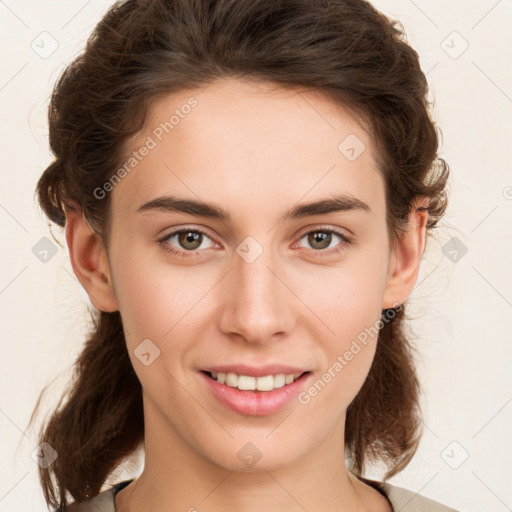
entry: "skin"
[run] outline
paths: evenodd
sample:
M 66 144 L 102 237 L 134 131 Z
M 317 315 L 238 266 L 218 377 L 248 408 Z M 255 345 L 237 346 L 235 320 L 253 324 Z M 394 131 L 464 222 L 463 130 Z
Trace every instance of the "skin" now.
M 412 210 L 409 229 L 390 252 L 385 221 L 385 187 L 374 160 L 375 150 L 367 133 L 347 112 L 315 91 L 281 90 L 237 79 L 222 79 L 201 90 L 190 90 L 162 97 L 152 105 L 144 129 L 130 142 L 129 151 L 136 150 L 162 121 L 194 95 L 198 103 L 112 191 L 112 236 L 109 252 L 81 214 L 68 210 L 66 234 L 73 269 L 97 309 L 121 312 L 130 359 L 143 388 L 145 428 L 145 466 L 142 474 L 115 497 L 118 512 L 198 510 L 212 512 L 231 510 L 248 512 L 319 511 L 392 511 L 388 499 L 347 471 L 343 455 L 346 410 L 363 384 L 373 360 L 377 339 L 369 337 L 366 346 L 306 405 L 295 400 L 277 413 L 256 417 L 233 412 L 217 402 L 199 377 L 198 370 L 208 365 L 243 361 L 256 366 L 278 361 L 311 370 L 317 380 L 347 349 L 360 332 L 378 323 L 382 310 L 404 303 L 416 283 L 425 243 L 427 212 Z M 178 212 L 135 212 L 143 202 L 168 194 L 215 203 L 233 216 L 230 223 Z M 369 204 L 371 211 L 353 210 L 283 221 L 283 213 L 297 204 L 326 198 L 347 193 Z M 367 148 L 355 161 L 349 161 L 337 148 L 348 134 L 356 134 Z M 196 244 L 181 245 L 178 237 L 157 241 L 180 228 L 200 228 L 209 234 Z M 256 260 L 248 264 L 235 250 L 248 235 L 254 238 L 264 250 Z M 142 340 L 149 338 L 160 350 L 160 355 L 147 367 L 133 353 Z M 335 235 L 324 247 L 306 234 L 327 228 L 352 237 L 352 243 L 335 252 L 345 242 Z M 249 469 L 236 455 L 247 442 L 252 442 L 263 456 Z M 187 258 L 168 253 L 168 247 L 196 253 Z

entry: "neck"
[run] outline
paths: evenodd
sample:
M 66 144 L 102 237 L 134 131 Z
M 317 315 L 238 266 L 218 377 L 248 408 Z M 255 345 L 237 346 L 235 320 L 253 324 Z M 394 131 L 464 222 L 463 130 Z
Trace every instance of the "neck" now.
M 164 421 L 150 421 L 146 423 L 145 442 L 145 465 L 141 475 L 116 495 L 116 512 L 140 512 L 147 510 L 162 512 L 171 510 L 220 512 L 227 510 L 239 510 L 245 512 L 267 512 L 306 511 L 338 512 L 346 510 L 361 512 L 369 510 L 381 512 L 390 512 L 391 508 L 385 497 L 356 478 L 345 466 L 344 449 L 344 425 L 341 420 L 316 449 L 299 458 L 289 457 L 287 464 L 274 467 L 264 464 L 264 456 L 252 467 L 240 471 L 214 463 L 187 443 Z M 245 443 L 230 441 L 239 448 Z

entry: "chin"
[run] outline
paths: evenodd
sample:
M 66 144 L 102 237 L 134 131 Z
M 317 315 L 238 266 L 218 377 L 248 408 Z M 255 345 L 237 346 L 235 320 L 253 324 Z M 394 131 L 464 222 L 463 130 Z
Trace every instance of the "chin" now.
M 256 473 L 276 470 L 293 464 L 295 460 L 302 455 L 297 450 L 296 444 L 291 442 L 289 446 L 284 446 L 282 440 L 277 437 L 273 440 L 265 439 L 265 435 L 272 430 L 268 430 L 259 437 L 254 435 L 232 439 L 224 445 L 222 452 L 210 453 L 203 452 L 204 456 L 210 459 L 212 463 L 227 470 L 240 473 Z

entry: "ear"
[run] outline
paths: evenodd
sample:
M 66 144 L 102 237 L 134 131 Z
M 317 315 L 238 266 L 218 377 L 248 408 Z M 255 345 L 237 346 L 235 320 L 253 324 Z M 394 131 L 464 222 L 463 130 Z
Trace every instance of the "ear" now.
M 415 202 L 411 209 L 407 231 L 400 234 L 399 239 L 391 252 L 389 263 L 387 279 L 383 298 L 382 309 L 391 308 L 403 303 L 412 291 L 417 280 L 421 261 L 425 249 L 426 235 L 426 225 L 428 218 L 428 211 L 420 208 L 428 207 L 428 198 L 421 198 Z
M 94 307 L 105 312 L 113 312 L 119 309 L 112 284 L 106 250 L 102 242 L 101 236 L 92 229 L 78 207 L 73 210 L 66 207 L 66 224 L 65 233 L 72 267 L 76 276 L 88 294 L 90 300 Z

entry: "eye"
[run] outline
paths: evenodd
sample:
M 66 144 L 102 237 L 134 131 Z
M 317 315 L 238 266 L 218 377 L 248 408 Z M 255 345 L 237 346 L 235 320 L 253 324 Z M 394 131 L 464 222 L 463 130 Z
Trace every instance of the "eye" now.
M 207 248 L 214 247 L 215 245 L 207 234 L 203 231 L 196 228 L 183 228 L 173 232 L 158 240 L 164 246 L 167 251 L 178 256 L 187 257 L 195 255 L 197 250 L 200 248 L 205 239 L 211 240 L 212 244 L 202 248 Z M 178 249 L 174 246 L 170 245 L 172 239 L 176 239 L 179 248 Z
M 183 228 L 172 232 L 157 241 L 164 246 L 165 250 L 172 254 L 182 257 L 189 257 L 194 256 L 201 252 L 201 247 L 205 240 L 209 240 L 210 244 L 202 248 L 205 249 L 217 246 L 205 232 L 196 228 Z M 339 252 L 352 243 L 351 238 L 338 231 L 327 228 L 318 228 L 302 235 L 301 240 L 306 238 L 313 251 L 319 254 L 324 253 L 330 254 Z M 342 242 L 332 245 L 337 238 Z M 174 238 L 177 245 L 171 245 Z
M 353 242 L 351 238 L 335 230 L 326 228 L 318 228 L 318 229 L 307 232 L 301 238 L 301 240 L 306 238 L 308 243 L 315 252 L 327 252 L 328 254 L 335 253 L 344 249 Z M 336 238 L 340 239 L 342 243 L 332 245 L 332 242 L 336 242 Z

